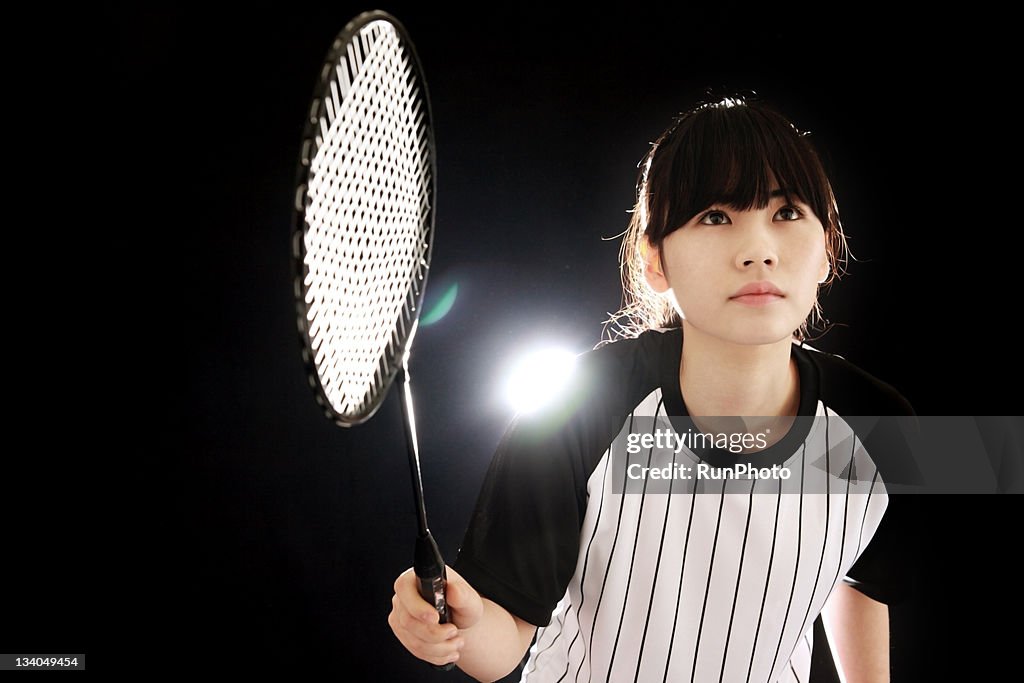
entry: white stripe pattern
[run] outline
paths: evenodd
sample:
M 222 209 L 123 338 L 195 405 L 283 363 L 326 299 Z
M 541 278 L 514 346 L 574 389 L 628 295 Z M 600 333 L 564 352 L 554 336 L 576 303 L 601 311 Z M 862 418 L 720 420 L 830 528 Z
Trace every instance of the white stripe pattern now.
M 887 507 L 887 495 L 874 462 L 845 422 L 819 402 L 816 421 L 803 446 L 785 462 L 793 473 L 789 480 L 742 480 L 699 482 L 705 492 L 693 495 L 694 482 L 675 481 L 672 494 L 616 494 L 612 492 L 612 459 L 609 448 L 588 481 L 588 501 L 575 573 L 548 626 L 540 628 L 522 677 L 523 683 L 652 681 L 764 682 L 809 680 L 814 622 L 830 595 L 871 539 Z M 633 415 L 666 416 L 660 388 L 655 390 L 636 407 Z M 698 461 L 693 453 L 684 449 L 678 455 Z

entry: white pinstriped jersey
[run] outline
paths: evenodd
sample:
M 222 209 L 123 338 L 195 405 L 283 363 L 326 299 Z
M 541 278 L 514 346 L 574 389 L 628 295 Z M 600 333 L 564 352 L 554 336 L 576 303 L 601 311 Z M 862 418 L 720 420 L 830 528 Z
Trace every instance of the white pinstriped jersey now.
M 703 462 L 719 467 L 747 461 L 789 468 L 789 479 L 680 479 L 671 481 L 671 493 L 622 493 L 622 471 L 616 488 L 612 476 L 627 463 L 616 433 L 644 423 L 641 416 L 687 416 L 678 381 L 682 331 L 650 330 L 636 339 L 617 341 L 580 356 L 577 382 L 557 408 L 540 416 L 517 416 L 506 432 L 492 462 L 455 567 L 482 594 L 539 628 L 521 679 L 533 683 L 564 681 L 807 681 L 835 676 L 819 615 L 833 589 L 844 580 L 875 599 L 890 603 L 906 593 L 905 575 L 900 572 L 898 497 L 886 494 L 887 473 L 900 471 L 892 445 L 841 416 L 912 414 L 909 405 L 895 390 L 837 357 L 795 345 L 792 352 L 800 374 L 800 417 L 782 440 L 753 456 L 737 456 L 725 450 L 681 448 L 661 455 L 693 468 Z

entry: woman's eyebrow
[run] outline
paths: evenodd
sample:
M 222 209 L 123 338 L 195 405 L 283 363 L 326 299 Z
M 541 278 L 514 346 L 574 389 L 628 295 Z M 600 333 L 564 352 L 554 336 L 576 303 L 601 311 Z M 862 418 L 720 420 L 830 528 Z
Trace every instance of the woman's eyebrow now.
M 793 201 L 801 203 L 807 203 L 797 192 L 792 189 L 786 188 L 788 189 L 775 189 L 771 191 L 769 196 L 773 199 L 781 197 L 785 198 L 789 201 Z

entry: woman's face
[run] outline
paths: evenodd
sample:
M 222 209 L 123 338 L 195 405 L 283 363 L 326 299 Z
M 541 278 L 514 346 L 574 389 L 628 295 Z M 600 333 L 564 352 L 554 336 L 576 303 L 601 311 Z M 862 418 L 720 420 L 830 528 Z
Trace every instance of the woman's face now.
M 738 211 L 727 205 L 713 205 L 670 234 L 661 246 L 665 270 L 660 277 L 652 267 L 657 262 L 658 250 L 651 250 L 646 277 L 655 291 L 667 292 L 688 324 L 709 335 L 740 344 L 767 344 L 790 338 L 805 320 L 814 305 L 818 284 L 828 273 L 823 226 L 808 205 L 798 200 L 788 203 L 778 188 L 773 188 L 772 197 L 764 209 Z M 777 294 L 741 295 L 742 288 L 750 285 L 777 289 Z

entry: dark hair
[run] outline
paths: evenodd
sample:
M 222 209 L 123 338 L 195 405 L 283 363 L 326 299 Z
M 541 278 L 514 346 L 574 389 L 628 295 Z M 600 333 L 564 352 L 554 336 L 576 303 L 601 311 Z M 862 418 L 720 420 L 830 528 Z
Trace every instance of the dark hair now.
M 768 206 L 773 175 L 779 187 L 792 193 L 808 205 L 823 225 L 830 273 L 823 285 L 829 285 L 843 274 L 848 251 L 832 187 L 817 154 L 804 134 L 771 106 L 763 102 L 737 95 L 701 104 L 675 118 L 674 122 L 656 141 L 642 161 L 637 187 L 637 200 L 620 249 L 620 268 L 623 296 L 622 308 L 605 322 L 605 335 L 609 341 L 619 337 L 634 337 L 648 329 L 681 327 L 681 319 L 669 300 L 651 290 L 644 277 L 644 261 L 640 245 L 645 238 L 660 248 L 665 238 L 712 204 L 728 204 L 741 211 Z M 817 299 L 810 316 L 794 334 L 799 341 L 806 339 L 810 322 L 821 318 L 821 309 Z

